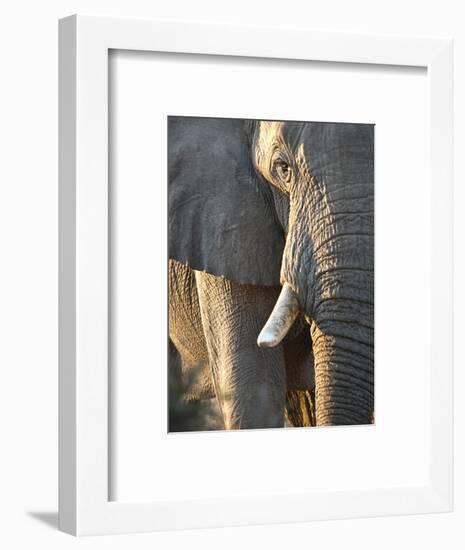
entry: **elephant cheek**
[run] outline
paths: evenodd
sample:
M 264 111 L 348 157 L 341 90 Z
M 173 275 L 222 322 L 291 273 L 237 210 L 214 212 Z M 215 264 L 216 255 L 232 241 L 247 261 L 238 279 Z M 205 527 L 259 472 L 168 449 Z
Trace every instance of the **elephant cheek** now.
M 280 279 L 282 287 L 288 286 L 293 291 L 300 306 L 300 310 L 308 317 L 312 317 L 313 313 L 314 294 L 313 290 L 314 272 L 311 255 L 311 241 L 296 228 L 297 235 L 288 235 L 283 256 Z

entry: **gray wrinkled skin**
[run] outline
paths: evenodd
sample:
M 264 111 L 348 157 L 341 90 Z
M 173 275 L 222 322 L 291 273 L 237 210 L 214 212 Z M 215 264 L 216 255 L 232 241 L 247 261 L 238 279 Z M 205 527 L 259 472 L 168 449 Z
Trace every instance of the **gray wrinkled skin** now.
M 307 390 L 316 385 L 316 425 L 367 424 L 373 421 L 374 369 L 374 216 L 373 125 L 253 121 L 169 117 L 169 241 L 170 265 L 170 336 L 186 365 L 203 364 L 197 395 L 217 395 L 226 428 L 238 428 L 283 426 L 287 390 Z M 302 313 L 288 337 L 275 348 L 259 349 L 255 340 L 266 322 L 284 282 L 297 294 Z M 288 397 L 287 402 L 302 404 L 296 395 Z
M 261 350 L 256 343 L 257 335 L 272 310 L 280 291 L 279 287 L 263 287 L 241 284 L 203 272 L 196 271 L 171 259 L 169 265 L 169 322 L 170 338 L 180 353 L 185 371 L 194 371 L 197 375 L 187 395 L 187 399 L 202 399 L 217 398 L 225 429 L 283 427 L 286 399 L 299 397 L 307 407 L 306 391 L 314 387 L 313 357 L 310 352 L 310 339 L 306 325 L 302 317 L 294 326 L 282 344 L 273 349 Z M 295 424 L 305 425 L 310 423 L 298 420 L 300 410 L 293 410 L 292 402 L 288 406 L 289 419 Z
M 253 141 L 256 167 L 271 185 L 279 188 L 289 196 L 290 206 L 288 229 L 281 270 L 281 284 L 288 283 L 295 292 L 310 323 L 315 363 L 317 425 L 351 424 L 372 423 L 374 402 L 374 160 L 373 127 L 368 125 L 307 123 L 288 123 L 264 122 L 255 128 Z M 283 174 L 277 159 L 284 160 L 288 168 Z

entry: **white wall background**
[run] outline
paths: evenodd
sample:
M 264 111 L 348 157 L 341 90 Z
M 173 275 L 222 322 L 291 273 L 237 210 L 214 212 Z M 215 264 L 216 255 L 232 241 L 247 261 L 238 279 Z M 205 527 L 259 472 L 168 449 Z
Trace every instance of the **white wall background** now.
M 465 446 L 464 351 L 459 346 L 465 327 L 465 293 L 460 281 L 465 280 L 465 257 L 462 239 L 465 235 L 465 191 L 460 183 L 464 181 L 465 115 L 465 25 L 459 0 L 426 1 L 416 0 L 317 0 L 258 1 L 238 0 L 222 3 L 215 0 L 167 0 L 161 3 L 150 0 L 45 0 L 39 3 L 28 0 L 11 1 L 2 5 L 0 23 L 0 298 L 0 546 L 4 548 L 140 548 L 246 548 L 263 547 L 271 549 L 299 545 L 321 549 L 332 548 L 382 549 L 386 548 L 457 549 L 464 546 L 465 504 Z M 56 531 L 57 481 L 57 19 L 75 12 L 99 15 L 232 22 L 290 26 L 328 30 L 393 34 L 447 36 L 455 38 L 456 154 L 456 238 L 455 275 L 456 339 L 456 510 L 453 514 L 359 520 L 265 527 L 207 530 L 84 539 L 77 540 Z
M 203 56 L 171 56 L 133 52 L 115 52 L 110 56 L 111 96 L 110 152 L 112 161 L 110 173 L 112 262 L 111 407 L 111 498 L 118 501 L 151 501 L 159 499 L 214 497 L 224 495 L 286 493 L 292 486 L 308 492 L 328 489 L 388 487 L 423 483 L 429 467 L 429 367 L 430 331 L 429 290 L 431 185 L 427 180 L 428 152 L 428 91 L 426 70 L 385 68 L 375 70 L 341 64 L 296 64 L 234 59 L 220 61 Z M 376 354 L 376 428 L 361 427 L 335 430 L 253 430 L 243 433 L 167 434 L 166 325 L 166 310 L 159 308 L 166 298 L 166 188 L 167 156 L 166 115 L 170 114 L 334 121 L 375 122 L 376 160 L 376 273 Z M 409 330 L 399 333 L 399 304 L 392 300 L 393 294 L 412 308 Z M 299 95 L 292 86 L 270 89 L 269 82 L 299 82 Z M 186 95 L 186 82 L 199 82 Z M 416 204 L 415 221 L 412 227 L 412 204 Z M 415 266 L 405 272 L 397 264 Z M 344 449 L 344 467 L 340 463 L 340 449 Z M 292 468 L 282 469 L 292 456 Z M 305 471 L 318 473 L 302 478 Z

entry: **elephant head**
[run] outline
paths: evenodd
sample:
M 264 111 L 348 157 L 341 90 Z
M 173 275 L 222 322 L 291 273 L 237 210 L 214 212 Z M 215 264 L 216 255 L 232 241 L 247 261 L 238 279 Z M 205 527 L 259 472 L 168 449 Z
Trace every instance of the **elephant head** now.
M 280 276 L 283 289 L 270 318 L 258 338 L 258 344 L 263 347 L 274 346 L 280 342 L 291 326 L 299 311 L 303 311 L 310 325 L 315 363 L 317 424 L 360 424 L 372 422 L 373 412 L 374 270 L 374 178 L 373 159 L 374 153 L 373 126 L 352 124 L 261 122 L 254 125 L 252 146 L 256 169 L 274 187 L 289 197 L 289 220 Z
M 290 330 L 297 316 L 304 315 L 309 325 L 314 357 L 316 389 L 316 420 L 319 425 L 372 423 L 373 414 L 373 287 L 374 275 L 373 224 L 374 218 L 373 125 L 253 121 L 180 117 L 169 117 L 169 257 L 195 269 L 248 285 L 282 286 L 282 292 L 268 321 L 258 337 L 258 346 L 275 347 Z

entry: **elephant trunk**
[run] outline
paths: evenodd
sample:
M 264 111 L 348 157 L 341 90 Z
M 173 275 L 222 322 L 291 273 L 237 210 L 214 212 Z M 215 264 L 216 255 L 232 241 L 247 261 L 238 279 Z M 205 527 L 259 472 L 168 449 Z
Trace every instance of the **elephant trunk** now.
M 273 345 L 284 337 L 292 322 L 299 302 L 310 324 L 315 366 L 316 398 L 316 425 L 366 424 L 373 422 L 374 385 L 374 325 L 373 214 L 371 198 L 356 202 L 367 205 L 366 211 L 351 211 L 340 202 L 336 207 L 326 200 L 325 207 L 319 211 L 307 203 L 312 197 L 307 197 L 291 205 L 290 221 L 281 273 L 286 306 L 277 304 L 275 310 L 261 335 L 262 339 L 272 333 L 266 341 Z M 312 225 L 308 223 L 308 211 L 316 212 Z
M 312 239 L 313 253 L 312 271 L 305 279 L 304 305 L 310 325 L 315 365 L 317 425 L 368 424 L 373 421 L 374 393 L 374 300 L 373 235 L 362 226 L 372 223 L 372 215 L 363 216 L 358 214 L 348 219 L 347 215 L 335 216 L 337 223 L 327 230 L 324 237 Z
M 341 326 L 341 334 L 335 335 L 325 333 L 316 323 L 312 323 L 311 330 L 315 362 L 316 404 L 316 421 L 318 426 L 329 425 L 355 425 L 372 423 L 374 406 L 373 347 L 353 340 L 348 334 L 346 327 Z
M 317 278 L 318 296 L 316 300 L 310 327 L 315 363 L 316 403 L 317 425 L 368 424 L 373 421 L 374 399 L 374 323 L 373 286 L 373 272 L 360 270 L 335 268 Z

